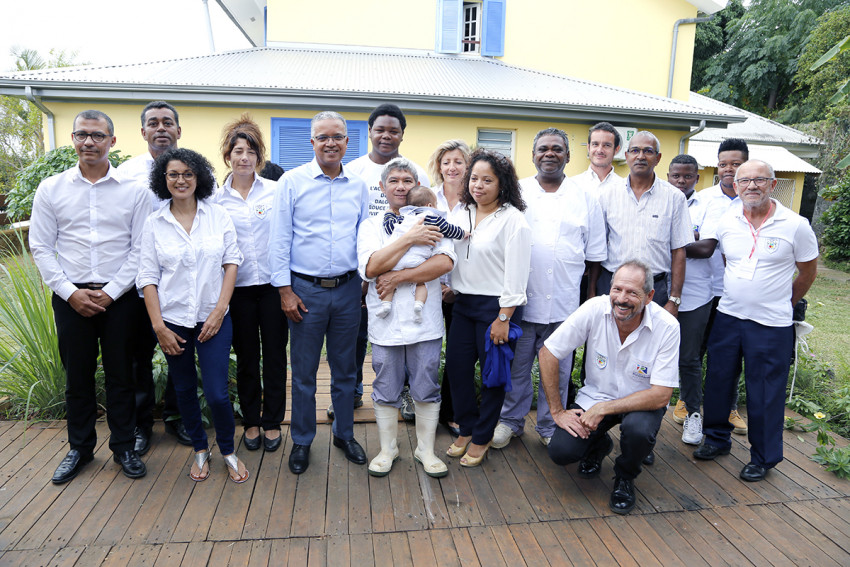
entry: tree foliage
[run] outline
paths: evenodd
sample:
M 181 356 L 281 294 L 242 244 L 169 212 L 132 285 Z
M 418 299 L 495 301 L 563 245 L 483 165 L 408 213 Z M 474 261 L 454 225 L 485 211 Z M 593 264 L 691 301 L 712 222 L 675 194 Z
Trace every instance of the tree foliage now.
M 691 82 L 691 90 L 698 91 L 706 87 L 706 72 L 712 59 L 727 48 L 729 37 L 729 24 L 744 15 L 745 9 L 740 0 L 731 0 L 724 9 L 716 13 L 710 21 L 698 23 L 696 27 Z
M 822 218 L 825 228 L 820 242 L 824 247 L 824 254 L 827 259 L 834 262 L 850 262 L 850 175 L 846 175 L 839 183 L 824 190 L 823 197 L 834 203 L 823 214 Z
M 766 114 L 781 106 L 795 89 L 793 79 L 797 73 L 798 59 L 802 48 L 821 15 L 839 6 L 847 4 L 847 0 L 752 0 L 742 15 L 729 23 L 727 28 L 728 36 L 725 48 L 710 58 L 705 71 L 704 91 L 708 96 L 760 114 Z

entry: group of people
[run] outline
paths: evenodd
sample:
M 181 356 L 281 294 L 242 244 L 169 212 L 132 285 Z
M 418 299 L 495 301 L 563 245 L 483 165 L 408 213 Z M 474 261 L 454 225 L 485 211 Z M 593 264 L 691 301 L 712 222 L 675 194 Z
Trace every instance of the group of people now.
M 150 446 L 153 391 L 151 356 L 157 342 L 169 363 L 164 416 L 171 432 L 196 451 L 189 476 L 199 482 L 210 476 L 210 448 L 201 420 L 195 353 L 221 456 L 233 482 L 244 482 L 251 475 L 234 451 L 235 424 L 228 389 L 229 351 L 235 349 L 245 449 L 273 451 L 279 448 L 286 398 L 287 340 L 291 367 L 291 473 L 305 473 L 316 431 L 316 374 L 324 347 L 331 372 L 333 445 L 376 477 L 389 474 L 397 458 L 399 409 L 415 418 L 417 443 L 413 456 L 428 476 L 444 477 L 449 470 L 434 448 L 436 428 L 443 422 L 456 437 L 445 453 L 467 467 L 479 466 L 490 448 L 503 448 L 523 432 L 534 398 L 531 367 L 538 358 L 540 375 L 536 430 L 556 464 L 579 462 L 578 475 L 596 477 L 614 445 L 607 430 L 620 423 L 621 435 L 610 508 L 625 515 L 635 506 L 634 478 L 653 460 L 656 436 L 675 387 L 681 390 L 673 418 L 683 423 L 683 442 L 699 445 L 694 456 L 706 460 L 729 453 L 731 431 L 748 431 L 737 412 L 738 376 L 745 367 L 751 458 L 740 477 L 756 482 L 782 459 L 783 396 L 793 342 L 792 307 L 808 290 L 816 271 L 817 242 L 807 222 L 770 197 L 777 181 L 770 165 L 749 158 L 745 141 L 731 139 L 719 146 L 719 185 L 696 193 L 699 165 L 690 155 L 673 158 L 665 182 L 654 172 L 662 157 L 658 138 L 644 130 L 626 142 L 627 178 L 614 173 L 613 160 L 623 142 L 611 123 L 598 122 L 588 132 L 589 169 L 572 179 L 563 173 L 570 158 L 569 137 L 556 127 L 539 131 L 531 146 L 536 175 L 520 180 L 510 158 L 451 139 L 437 147 L 426 170 L 399 154 L 407 123 L 397 105 L 381 104 L 368 118 L 371 151 L 343 166 L 348 141 L 346 119 L 334 111 L 319 112 L 310 123 L 314 159 L 274 180 L 264 177 L 265 147 L 259 127 L 246 114 L 224 128 L 220 154 L 230 170 L 219 188 L 207 159 L 177 145 L 181 132 L 176 108 L 157 100 L 142 111 L 142 133 L 150 150 L 115 170 L 107 155 L 115 140 L 111 119 L 97 110 L 78 114 L 71 137 L 80 159 L 74 168 L 43 181 L 36 194 L 29 237 L 33 255 L 53 297 L 61 355 L 68 375 L 66 394 L 70 450 L 57 469 L 52 482 L 68 482 L 92 458 L 95 445 L 94 367 L 100 346 L 105 371 L 110 448 L 127 477 L 144 476 L 142 456 Z M 372 397 L 381 450 L 370 461 L 353 434 L 354 410 L 362 404 L 362 373 L 367 337 L 372 346 Z M 575 349 L 585 347 L 580 389 L 571 381 Z M 705 341 L 708 354 L 704 405 L 701 367 Z M 444 375 L 439 372 L 444 336 L 446 347 Z

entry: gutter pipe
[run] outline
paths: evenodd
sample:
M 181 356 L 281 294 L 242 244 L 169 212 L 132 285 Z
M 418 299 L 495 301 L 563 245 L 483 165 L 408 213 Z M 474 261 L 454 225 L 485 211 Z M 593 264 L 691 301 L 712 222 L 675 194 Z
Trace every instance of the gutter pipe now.
M 679 154 L 684 154 L 685 144 L 687 140 L 701 132 L 706 128 L 706 119 L 701 120 L 699 125 L 696 129 L 692 131 L 687 133 L 680 138 L 679 147 Z
M 714 18 L 714 14 L 706 17 L 696 18 L 679 19 L 674 23 L 669 75 L 668 81 L 667 98 L 672 98 L 673 83 L 675 68 L 675 61 L 677 53 L 677 46 L 679 26 L 683 24 L 693 24 L 710 21 Z
M 28 100 L 47 116 L 48 142 L 49 146 L 48 150 L 52 150 L 56 148 L 55 133 L 55 118 L 53 113 L 42 103 L 40 99 L 33 96 L 32 86 L 25 86 L 25 95 Z

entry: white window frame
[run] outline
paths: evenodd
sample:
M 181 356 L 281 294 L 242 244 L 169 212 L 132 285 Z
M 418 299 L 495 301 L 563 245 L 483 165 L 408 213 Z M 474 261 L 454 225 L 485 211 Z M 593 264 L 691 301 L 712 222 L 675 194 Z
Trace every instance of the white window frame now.
M 462 53 L 480 54 L 481 50 L 482 36 L 483 10 L 483 2 L 479 1 L 463 1 L 462 42 Z
M 491 128 L 478 128 L 476 139 L 476 146 L 499 152 L 515 162 L 516 131 L 512 130 Z M 494 140 L 493 138 L 501 136 L 505 141 Z M 508 143 L 506 141 L 508 137 L 510 138 L 509 147 L 506 147 Z

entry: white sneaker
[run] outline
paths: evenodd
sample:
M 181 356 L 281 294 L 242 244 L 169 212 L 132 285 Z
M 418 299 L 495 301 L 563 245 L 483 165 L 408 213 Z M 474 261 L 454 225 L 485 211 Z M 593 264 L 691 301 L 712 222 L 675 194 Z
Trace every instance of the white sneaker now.
M 506 447 L 515 435 L 511 428 L 507 425 L 501 422 L 495 427 L 493 439 L 491 443 L 491 447 L 498 449 Z
M 550 436 L 546 436 L 540 435 L 539 438 L 541 444 L 548 447 L 551 441 L 552 437 Z
M 686 416 L 683 427 L 682 441 L 687 444 L 696 445 L 700 445 L 703 437 L 702 418 L 698 412 L 694 412 Z

